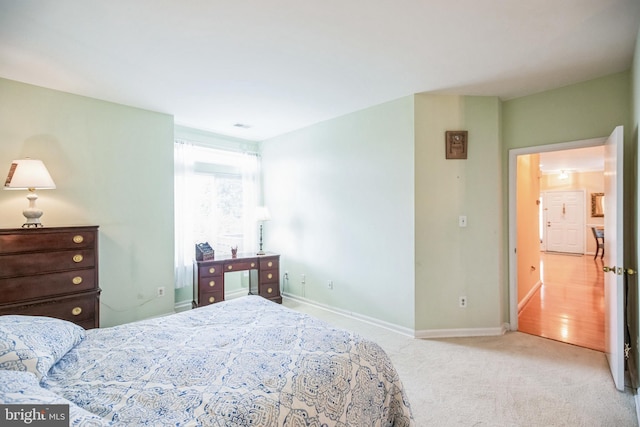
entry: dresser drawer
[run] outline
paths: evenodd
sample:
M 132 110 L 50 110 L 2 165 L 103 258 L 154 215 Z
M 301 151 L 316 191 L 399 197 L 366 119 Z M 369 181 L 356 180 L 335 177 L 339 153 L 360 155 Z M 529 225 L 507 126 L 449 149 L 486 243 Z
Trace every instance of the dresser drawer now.
M 87 325 L 93 326 L 97 322 L 96 315 L 96 306 L 98 303 L 99 292 L 91 292 L 91 293 L 77 296 L 58 298 L 53 298 L 49 300 L 37 303 L 21 305 L 7 306 L 0 308 L 0 315 L 12 314 L 17 315 L 46 316 L 71 321 L 84 327 Z
M 95 244 L 96 234 L 94 230 L 86 229 L 82 229 L 70 232 L 46 232 L 41 229 L 25 230 L 16 234 L 0 234 L 0 254 L 23 252 L 34 252 L 55 250 L 93 248 Z
M 34 272 L 43 273 L 62 271 L 81 268 L 90 268 L 95 266 L 95 253 L 93 249 L 80 249 L 82 250 L 64 251 L 58 251 L 45 253 L 30 253 L 0 256 L 0 278 L 19 276 L 33 274 Z
M 0 304 L 5 303 L 9 303 L 21 300 L 28 300 L 62 294 L 74 293 L 97 289 L 96 277 L 96 273 L 94 269 L 70 271 L 58 273 L 46 274 L 0 279 Z

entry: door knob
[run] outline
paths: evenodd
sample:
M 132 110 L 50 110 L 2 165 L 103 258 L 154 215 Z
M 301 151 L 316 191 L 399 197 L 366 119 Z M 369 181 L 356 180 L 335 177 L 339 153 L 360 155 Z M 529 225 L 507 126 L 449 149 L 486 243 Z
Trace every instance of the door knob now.
M 603 269 L 604 272 L 613 272 L 615 275 L 616 269 L 616 267 L 614 266 L 612 267 L 604 266 Z

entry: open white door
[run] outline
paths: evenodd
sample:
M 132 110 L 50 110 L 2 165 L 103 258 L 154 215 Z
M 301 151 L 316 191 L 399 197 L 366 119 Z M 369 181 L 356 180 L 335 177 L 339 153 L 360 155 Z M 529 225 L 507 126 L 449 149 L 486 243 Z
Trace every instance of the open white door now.
M 605 346 L 607 358 L 616 388 L 620 391 L 624 390 L 624 290 L 623 225 L 623 126 L 617 126 L 605 144 L 605 169 L 604 173 L 605 189 L 605 242 L 604 273 L 605 315 Z

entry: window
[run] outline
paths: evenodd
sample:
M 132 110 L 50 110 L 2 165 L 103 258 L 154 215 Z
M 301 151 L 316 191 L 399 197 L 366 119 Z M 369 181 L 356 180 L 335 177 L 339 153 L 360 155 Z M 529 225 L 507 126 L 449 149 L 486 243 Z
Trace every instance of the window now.
M 241 175 L 211 174 L 202 174 L 196 173 L 194 177 L 194 184 L 193 189 L 195 193 L 200 195 L 200 199 L 196 202 L 196 206 L 193 210 L 194 238 L 198 243 L 208 241 L 217 253 L 227 253 L 231 247 L 241 247 L 243 243 L 243 233 L 242 184 Z
M 176 280 L 176 288 L 192 285 L 192 263 L 195 243 L 208 242 L 214 249 L 216 254 L 230 254 L 232 247 L 238 247 L 238 252 L 254 252 L 257 246 L 255 214 L 258 198 L 258 157 L 254 154 L 246 154 L 226 151 L 193 145 L 183 141 L 176 141 L 175 164 Z

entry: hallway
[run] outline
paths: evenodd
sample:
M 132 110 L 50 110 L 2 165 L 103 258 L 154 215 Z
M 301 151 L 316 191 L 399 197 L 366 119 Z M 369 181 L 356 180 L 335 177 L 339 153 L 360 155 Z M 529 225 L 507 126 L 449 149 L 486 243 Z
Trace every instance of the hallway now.
M 524 332 L 604 352 L 604 291 L 603 262 L 599 257 L 594 260 L 593 256 L 587 255 L 581 256 L 547 253 L 541 252 L 541 279 L 543 284 L 525 306 L 518 316 L 518 330 Z

